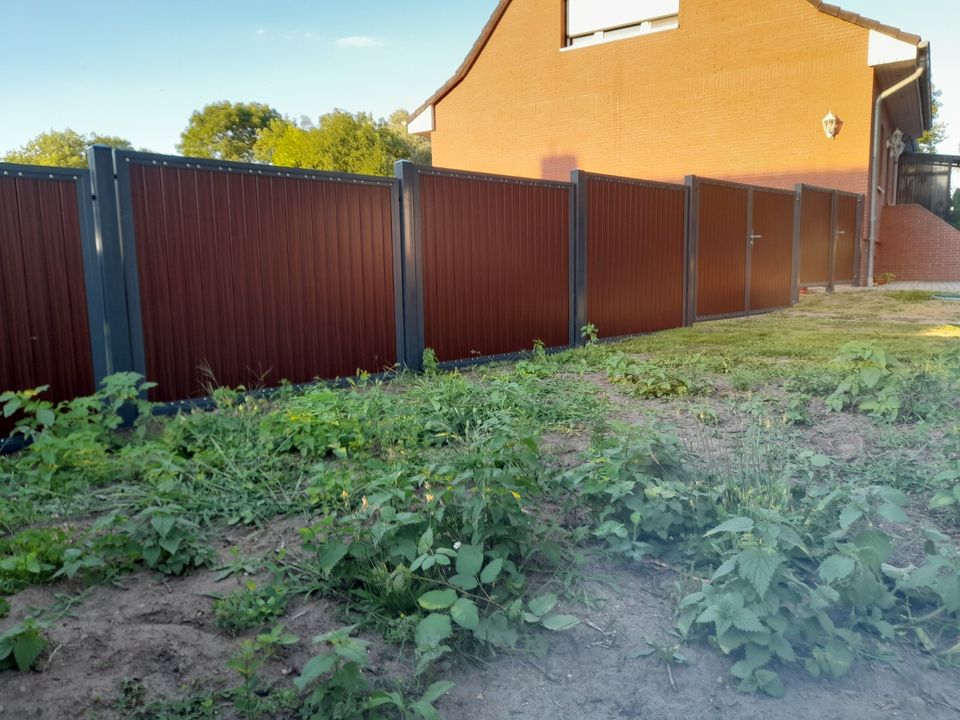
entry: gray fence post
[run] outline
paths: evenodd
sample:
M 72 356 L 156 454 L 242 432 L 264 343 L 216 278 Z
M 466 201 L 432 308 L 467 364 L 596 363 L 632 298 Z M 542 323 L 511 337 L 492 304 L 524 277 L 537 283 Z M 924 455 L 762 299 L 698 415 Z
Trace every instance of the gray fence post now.
M 792 264 L 791 301 L 794 305 L 799 302 L 800 280 L 801 236 L 802 204 L 803 190 L 804 184 L 798 183 L 795 187 L 794 222 L 793 233 Z
M 687 213 L 685 257 L 686 261 L 684 270 L 685 274 L 685 296 L 684 303 L 685 309 L 684 326 L 688 327 L 693 325 L 696 319 L 698 251 L 699 213 L 699 197 L 697 177 L 693 175 L 685 176 L 685 183 L 689 188 L 687 206 Z
M 93 218 L 96 243 L 99 250 L 105 315 L 108 373 L 134 370 L 125 277 L 124 258 L 120 229 L 116 174 L 112 148 L 98 145 L 88 149 L 88 157 L 93 195 Z
M 570 344 L 574 346 L 582 345 L 585 339 L 581 334 L 583 328 L 590 322 L 587 298 L 588 283 L 587 244 L 588 211 L 587 206 L 587 179 L 582 170 L 572 170 L 571 177 L 574 209 L 571 224 L 572 249 L 571 256 L 571 301 L 572 321 Z
M 831 194 L 831 217 L 830 234 L 828 254 L 828 279 L 827 292 L 832 294 L 835 290 L 836 268 L 836 252 L 839 227 L 839 192 L 835 189 Z
M 404 353 L 403 364 L 411 370 L 418 371 L 422 369 L 422 358 L 425 347 L 424 331 L 420 209 L 419 174 L 417 166 L 407 160 L 395 162 L 395 177 L 401 181 L 402 265 L 401 274 L 402 280 Z

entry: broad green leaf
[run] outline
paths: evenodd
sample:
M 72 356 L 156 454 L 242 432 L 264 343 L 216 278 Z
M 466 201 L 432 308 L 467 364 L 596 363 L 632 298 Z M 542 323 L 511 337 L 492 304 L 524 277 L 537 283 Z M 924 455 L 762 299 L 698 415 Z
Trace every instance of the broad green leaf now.
M 422 701 L 416 701 L 409 706 L 418 716 L 424 720 L 442 720 L 442 717 L 436 709 L 430 703 Z
M 941 598 L 944 606 L 948 611 L 953 613 L 960 612 L 960 573 L 955 572 L 951 575 L 941 577 L 934 586 L 934 589 Z
M 21 407 L 21 400 L 15 396 L 11 396 L 10 399 L 5 402 L 4 407 L 4 417 L 9 418 Z
M 731 619 L 733 626 L 742 631 L 747 632 L 763 632 L 765 628 L 763 627 L 755 613 L 746 608 L 741 608 L 733 614 Z
M 479 616 L 476 604 L 471 600 L 467 598 L 459 598 L 450 609 L 450 615 L 454 622 L 468 630 L 475 630 L 479 624 Z
M 720 565 L 714 573 L 711 579 L 715 581 L 727 575 L 735 570 L 737 562 L 737 557 L 735 556 L 730 558 Z
M 480 582 L 483 584 L 491 584 L 498 578 L 503 566 L 503 559 L 497 558 L 488 563 L 481 573 L 480 576 Z
M 350 548 L 345 544 L 337 541 L 333 541 L 322 545 L 318 553 L 318 560 L 320 564 L 321 571 L 324 577 L 328 577 L 337 564 L 345 557 Z
M 15 642 L 13 648 L 13 653 L 17 666 L 20 671 L 27 671 L 31 669 L 39 656 L 47 646 L 47 641 L 39 632 L 40 631 L 28 631 L 19 637 Z
M 36 414 L 36 418 L 39 423 L 45 427 L 49 427 L 55 423 L 55 414 L 53 410 L 49 408 L 40 408 Z
M 825 582 L 830 583 L 846 578 L 854 571 L 856 563 L 853 558 L 838 554 L 833 554 L 824 560 L 819 567 L 818 574 Z
M 901 523 L 905 523 L 909 521 L 908 515 L 899 507 L 891 503 L 885 503 L 879 507 L 877 511 L 880 516 L 892 522 Z
M 328 653 L 315 656 L 305 664 L 299 677 L 295 678 L 293 682 L 296 688 L 302 691 L 320 677 L 333 669 L 337 659 L 333 653 Z
M 479 583 L 476 577 L 472 575 L 467 575 L 457 574 L 448 578 L 448 582 L 466 591 L 471 591 L 478 587 Z
M 167 515 L 154 515 L 150 520 L 151 525 L 161 537 L 166 537 L 173 528 L 176 521 L 174 517 Z
M 452 627 L 449 615 L 433 613 L 421 620 L 418 624 L 415 633 L 415 640 L 418 648 L 422 649 L 435 647 L 452 635 Z
M 573 616 L 560 614 L 552 614 L 546 616 L 541 619 L 541 624 L 546 628 L 553 631 L 562 631 L 570 629 L 581 623 L 579 619 Z
M 556 604 L 558 600 L 557 595 L 553 593 L 546 593 L 535 598 L 529 601 L 529 608 L 530 612 L 538 617 L 542 617 L 551 610 Z
M 362 666 L 369 664 L 369 659 L 367 649 L 368 642 L 354 638 L 345 638 L 333 643 L 333 647 L 335 654 L 348 662 L 352 662 Z
M 765 595 L 775 574 L 778 567 L 782 561 L 781 556 L 775 551 L 769 548 L 752 548 L 742 551 L 737 558 L 738 574 L 752 585 L 761 598 Z
M 431 704 L 456 686 L 455 682 L 447 681 L 438 681 L 431 684 L 420 698 L 420 702 L 425 702 Z
M 477 545 L 462 545 L 457 553 L 456 560 L 456 569 L 458 575 L 476 576 L 480 571 L 483 565 L 483 550 L 481 546 Z
M 426 530 L 421 537 L 418 544 L 418 549 L 421 554 L 427 552 L 432 549 L 434 538 L 433 530 L 432 527 Z
M 744 517 L 734 517 L 720 524 L 707 532 L 704 536 L 709 536 L 720 533 L 729 532 L 738 533 L 749 532 L 754 528 L 754 523 L 752 519 Z
M 854 506 L 847 506 L 841 510 L 839 517 L 839 521 L 841 528 L 846 529 L 859 519 L 862 517 L 862 511 Z
M 436 590 L 425 593 L 418 598 L 418 602 L 420 606 L 427 610 L 440 610 L 448 608 L 456 602 L 458 596 L 455 590 L 451 589 L 444 589 L 442 590 Z
M 832 461 L 829 457 L 821 454 L 814 454 L 811 458 L 811 464 L 816 467 L 825 467 L 830 465 Z
M 929 507 L 932 509 L 936 509 L 950 506 L 957 503 L 958 499 L 956 496 L 955 492 L 942 491 L 938 491 L 929 503 Z M 956 487 L 960 490 L 960 484 Z
M 756 671 L 755 676 L 759 689 L 766 694 L 772 697 L 779 698 L 784 696 L 785 690 L 783 685 L 777 673 L 770 670 L 761 669 Z

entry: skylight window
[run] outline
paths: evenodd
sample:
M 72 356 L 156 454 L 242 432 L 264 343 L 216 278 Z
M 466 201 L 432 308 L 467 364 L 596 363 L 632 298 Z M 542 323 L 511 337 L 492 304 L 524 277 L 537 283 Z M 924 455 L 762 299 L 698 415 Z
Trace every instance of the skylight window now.
M 566 0 L 566 33 L 568 46 L 582 46 L 677 28 L 679 24 L 679 0 Z

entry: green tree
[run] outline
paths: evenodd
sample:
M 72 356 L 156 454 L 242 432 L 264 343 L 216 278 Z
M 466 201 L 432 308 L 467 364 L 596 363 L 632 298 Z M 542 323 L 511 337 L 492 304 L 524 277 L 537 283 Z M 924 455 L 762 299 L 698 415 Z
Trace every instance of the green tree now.
M 235 161 L 250 162 L 254 160 L 254 147 L 261 133 L 273 122 L 281 119 L 281 114 L 267 104 L 222 101 L 209 104 L 192 114 L 177 146 L 178 152 L 187 156 Z
M 39 134 L 20 148 L 6 153 L 3 157 L 4 162 L 63 167 L 87 167 L 86 151 L 91 145 L 100 144 L 122 149 L 134 149 L 127 139 L 114 136 L 100 135 L 96 133 L 81 134 L 69 128 L 62 131 L 50 131 Z
M 952 206 L 948 215 L 948 221 L 960 230 L 960 188 L 957 188 L 952 195 Z
M 374 175 L 392 175 L 394 162 L 400 159 L 413 159 L 418 162 L 429 162 L 429 143 L 425 147 L 420 138 L 408 135 L 405 126 L 401 129 L 384 120 L 376 120 L 368 113 L 352 113 L 342 110 L 336 110 L 322 116 L 316 125 L 306 118 L 296 123 L 288 119 L 276 120 L 261 133 L 255 148 L 255 159 L 280 166 Z M 398 111 L 390 117 L 398 116 L 402 111 Z
M 407 119 L 410 113 L 405 109 L 399 109 L 391 113 L 387 121 L 388 126 L 397 136 L 403 145 L 402 158 L 407 159 L 417 164 L 428 166 L 432 164 L 432 154 L 430 138 L 410 134 L 407 127 Z
M 918 145 L 921 152 L 930 153 L 936 153 L 938 145 L 948 137 L 947 123 L 939 118 L 939 113 L 942 106 L 942 91 L 934 87 L 931 87 L 931 113 L 932 127 L 917 139 Z

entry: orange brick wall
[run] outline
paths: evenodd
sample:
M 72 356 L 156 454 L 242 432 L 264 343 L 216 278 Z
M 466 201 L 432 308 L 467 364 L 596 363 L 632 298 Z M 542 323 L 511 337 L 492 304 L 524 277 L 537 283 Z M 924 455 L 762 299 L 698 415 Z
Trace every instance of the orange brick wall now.
M 466 78 L 436 105 L 433 159 L 437 166 L 566 180 L 572 168 L 632 177 L 676 181 L 691 173 L 787 188 L 802 182 L 866 193 L 867 189 L 874 73 L 867 65 L 868 30 L 821 13 L 804 0 L 681 0 L 680 29 L 560 52 L 563 29 L 562 0 L 514 0 Z M 830 110 L 846 123 L 838 139 L 826 139 L 820 120 Z
M 887 206 L 883 212 L 875 263 L 875 274 L 891 272 L 901 280 L 928 281 L 960 281 L 960 231 L 919 205 Z

